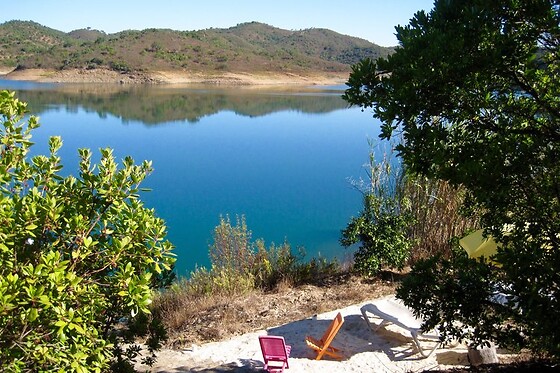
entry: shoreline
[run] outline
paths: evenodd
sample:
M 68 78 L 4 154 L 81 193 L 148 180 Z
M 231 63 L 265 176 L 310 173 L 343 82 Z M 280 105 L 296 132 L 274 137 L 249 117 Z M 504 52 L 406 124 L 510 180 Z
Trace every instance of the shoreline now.
M 125 84 L 159 84 L 163 85 L 188 84 L 204 84 L 234 86 L 313 85 L 333 85 L 344 84 L 348 79 L 349 73 L 338 72 L 334 73 L 317 72 L 303 73 L 268 72 L 259 73 L 237 72 L 212 73 L 179 71 L 162 71 L 121 73 L 116 71 L 105 69 L 80 69 L 60 70 L 38 69 L 9 70 L 0 68 L 0 78 L 15 81 L 29 81 L 41 83 L 102 83 Z

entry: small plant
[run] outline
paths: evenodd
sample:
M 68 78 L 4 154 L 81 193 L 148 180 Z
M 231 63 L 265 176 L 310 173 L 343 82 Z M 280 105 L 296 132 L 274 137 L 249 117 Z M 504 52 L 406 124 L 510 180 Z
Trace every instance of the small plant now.
M 316 282 L 322 278 L 340 272 L 340 267 L 336 260 L 329 261 L 323 258 L 313 258 L 309 262 L 304 261 L 305 255 L 303 248 L 299 249 L 297 255 L 293 253 L 290 245 L 286 242 L 278 246 L 273 243 L 268 248 L 262 238 L 251 242 L 251 233 L 246 224 L 244 217 L 237 217 L 234 225 L 227 215 L 226 217 L 220 217 L 220 224 L 214 228 L 214 241 L 209 248 L 211 268 L 198 268 L 190 274 L 190 278 L 182 283 L 189 294 L 206 296 L 213 295 L 243 294 L 256 289 L 270 290 L 282 283 L 293 285 Z
M 237 217 L 236 225 L 232 225 L 229 216 L 224 217 L 220 217 L 220 224 L 214 228 L 214 242 L 210 247 L 209 252 L 212 268 L 227 268 L 239 273 L 249 273 L 254 259 L 254 253 L 251 246 L 251 233 L 248 229 L 244 217 Z
M 385 266 L 402 270 L 409 256 L 412 243 L 407 236 L 407 229 L 411 220 L 408 216 L 391 209 L 385 210 L 381 207 L 382 203 L 389 207 L 388 201 L 381 201 L 379 197 L 369 194 L 364 197 L 364 209 L 358 218 L 353 218 L 343 232 L 341 243 L 347 247 L 360 241 L 360 245 L 354 256 L 354 269 L 362 275 L 374 276 Z

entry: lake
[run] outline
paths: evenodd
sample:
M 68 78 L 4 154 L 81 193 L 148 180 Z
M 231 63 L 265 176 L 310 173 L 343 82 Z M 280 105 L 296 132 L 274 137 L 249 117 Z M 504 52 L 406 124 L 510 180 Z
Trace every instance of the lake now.
M 344 259 L 352 255 L 338 243 L 340 232 L 349 220 L 361 211 L 362 197 L 347 179 L 366 177 L 365 168 L 369 151 L 368 138 L 378 139 L 379 123 L 373 119 L 371 113 L 348 107 L 340 97 L 345 87 L 304 87 L 288 90 L 241 87 L 230 88 L 208 87 L 41 84 L 0 80 L 0 89 L 17 90 L 19 99 L 28 102 L 31 113 L 40 117 L 41 127 L 34 132 L 34 154 L 48 154 L 47 138 L 54 135 L 61 135 L 65 144 L 60 152 L 65 174 L 76 173 L 78 166 L 77 149 L 85 147 L 94 150 L 94 161 L 99 159 L 98 148 L 111 147 L 119 160 L 130 154 L 137 162 L 147 159 L 153 161 L 154 170 L 143 186 L 153 190 L 141 195 L 142 200 L 167 222 L 168 238 L 174 245 L 177 258 L 176 270 L 179 275 L 186 275 L 197 266 L 209 266 L 208 248 L 212 241 L 212 233 L 221 216 L 244 216 L 254 239 L 263 238 L 267 244 L 289 242 L 293 249 L 304 247 L 308 257 L 317 256 Z M 383 152 L 382 145 L 375 152 Z

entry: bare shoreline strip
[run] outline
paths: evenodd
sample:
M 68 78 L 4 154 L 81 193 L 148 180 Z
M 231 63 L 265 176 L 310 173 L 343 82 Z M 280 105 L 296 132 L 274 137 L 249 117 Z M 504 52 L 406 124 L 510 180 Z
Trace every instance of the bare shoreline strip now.
M 294 73 L 275 72 L 253 73 L 238 72 L 210 73 L 175 71 L 136 72 L 124 73 L 106 69 L 95 69 L 91 70 L 83 69 L 60 70 L 28 69 L 8 71 L 0 69 L 0 77 L 8 80 L 56 83 L 108 83 L 131 84 L 201 84 L 257 86 L 262 85 L 331 85 L 342 84 L 348 80 L 348 73 L 329 73 L 315 72 L 298 74 Z

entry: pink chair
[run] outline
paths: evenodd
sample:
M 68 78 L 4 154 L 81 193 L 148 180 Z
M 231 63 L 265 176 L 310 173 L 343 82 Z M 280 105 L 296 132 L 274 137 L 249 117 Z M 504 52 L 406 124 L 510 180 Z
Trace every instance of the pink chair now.
M 285 344 L 285 339 L 281 336 L 259 336 L 259 340 L 265 364 L 264 370 L 270 372 L 283 372 L 285 368 L 289 369 L 288 360 L 291 350 L 291 346 Z

